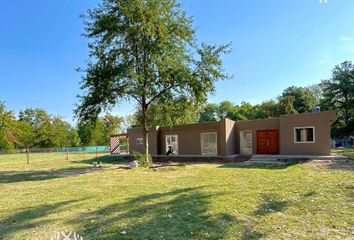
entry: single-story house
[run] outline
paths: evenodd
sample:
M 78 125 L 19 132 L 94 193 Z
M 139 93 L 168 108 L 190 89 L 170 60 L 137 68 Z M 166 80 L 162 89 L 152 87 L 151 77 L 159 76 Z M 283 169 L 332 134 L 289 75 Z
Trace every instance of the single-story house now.
M 284 115 L 277 118 L 255 120 L 233 121 L 227 118 L 219 121 L 203 123 L 198 123 L 174 126 L 154 127 L 149 129 L 149 152 L 153 155 L 165 155 L 169 148 L 173 150 L 174 155 L 234 155 L 239 154 L 243 155 L 262 154 L 303 155 L 330 155 L 330 126 L 337 118 L 335 111 L 325 111 L 323 112 L 317 112 L 288 115 Z M 129 140 L 129 149 L 130 153 L 135 151 L 144 153 L 143 134 L 142 128 L 133 128 L 128 130 Z

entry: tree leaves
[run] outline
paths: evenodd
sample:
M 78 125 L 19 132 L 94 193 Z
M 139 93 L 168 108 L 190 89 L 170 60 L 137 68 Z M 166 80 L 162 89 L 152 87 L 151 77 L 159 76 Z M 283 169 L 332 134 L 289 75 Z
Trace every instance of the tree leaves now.
M 134 99 L 142 112 L 147 111 L 150 105 L 162 98 L 170 102 L 178 102 L 181 96 L 185 97 L 194 102 L 198 103 L 206 101 L 207 94 L 214 91 L 214 84 L 216 80 L 229 78 L 222 70 L 221 55 L 228 52 L 230 45 L 217 46 L 202 44 L 199 48 L 194 36 L 195 32 L 192 26 L 192 19 L 185 14 L 180 8 L 180 4 L 173 0 L 145 0 L 123 1 L 104 0 L 97 8 L 88 11 L 85 17 L 85 36 L 91 40 L 89 45 L 90 51 L 90 62 L 84 72 L 82 84 L 85 94 L 80 97 L 80 103 L 75 112 L 80 121 L 94 120 L 102 111 L 108 109 L 122 99 Z M 145 125 L 142 118 L 140 124 Z M 143 118 L 147 114 L 141 114 Z
M 354 122 L 354 67 L 353 63 L 349 61 L 345 61 L 333 69 L 331 79 L 322 81 L 321 85 L 323 89 L 323 95 L 322 108 L 327 109 L 337 110 L 339 117 L 334 126 L 332 133 L 337 137 L 350 136 L 348 135 L 354 134 L 354 128 L 352 123 Z

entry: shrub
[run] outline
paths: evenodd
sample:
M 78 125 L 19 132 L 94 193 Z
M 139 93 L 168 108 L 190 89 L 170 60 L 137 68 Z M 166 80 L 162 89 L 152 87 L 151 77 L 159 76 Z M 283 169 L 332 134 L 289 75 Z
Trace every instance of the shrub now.
M 142 154 L 139 152 L 135 152 L 134 150 L 133 155 L 134 159 L 138 161 L 139 162 L 139 166 L 145 167 L 149 167 L 152 163 L 152 158 L 150 154 Z

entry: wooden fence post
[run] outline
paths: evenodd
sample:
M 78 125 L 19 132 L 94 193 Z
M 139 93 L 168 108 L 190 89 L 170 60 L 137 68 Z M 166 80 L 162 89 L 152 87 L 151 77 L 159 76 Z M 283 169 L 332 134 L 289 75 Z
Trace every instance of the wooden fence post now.
M 66 147 L 66 160 L 69 160 L 69 156 L 68 147 Z
M 96 159 L 98 156 L 98 146 L 96 146 Z
M 27 146 L 26 150 L 26 154 L 27 164 L 29 164 L 29 149 Z

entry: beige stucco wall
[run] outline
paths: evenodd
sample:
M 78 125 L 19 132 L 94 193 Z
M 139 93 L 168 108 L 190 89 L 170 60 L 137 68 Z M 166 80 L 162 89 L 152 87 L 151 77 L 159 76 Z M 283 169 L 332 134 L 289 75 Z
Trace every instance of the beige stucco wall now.
M 143 129 L 141 128 L 131 128 L 133 129 L 128 129 L 129 143 L 129 151 L 131 155 L 134 151 L 138 152 L 143 153 L 145 152 L 144 148 L 144 144 L 137 145 L 136 140 L 138 138 L 142 138 L 143 136 Z M 154 128 L 149 129 L 149 153 L 154 155 L 158 153 L 158 127 Z
M 179 155 L 201 155 L 201 140 L 200 133 L 215 132 L 217 133 L 217 137 L 218 147 L 217 145 L 218 154 L 221 154 L 221 139 L 222 137 L 220 133 L 220 122 L 209 122 L 207 123 L 200 123 L 183 125 L 170 127 L 160 127 L 159 132 L 160 137 L 159 138 L 160 143 L 159 154 L 166 154 L 166 149 L 165 136 L 168 135 L 174 135 L 174 134 L 178 135 L 178 147 Z
M 160 154 L 164 155 L 166 153 L 165 140 L 165 135 L 178 135 L 179 155 L 201 155 L 201 143 L 200 134 L 208 132 L 217 132 L 218 155 L 228 155 L 240 153 L 240 131 L 247 130 L 252 130 L 252 147 L 254 155 L 257 149 L 257 130 L 268 130 L 275 129 L 279 130 L 279 154 L 305 154 L 330 155 L 330 126 L 336 119 L 336 115 L 335 111 L 326 111 L 328 112 L 298 114 L 282 116 L 280 118 L 239 121 L 234 122 L 228 119 L 224 119 L 218 122 L 201 123 L 181 125 L 179 126 L 154 128 L 149 135 L 149 150 L 151 154 Z M 294 143 L 294 127 L 307 127 L 310 126 L 315 126 L 315 143 Z M 136 138 L 143 136 L 141 128 L 128 129 L 129 139 L 129 146 L 131 154 L 134 151 L 144 152 L 144 145 L 136 145 Z
M 236 121 L 235 126 L 236 124 L 236 152 L 240 154 L 240 131 L 249 130 L 253 131 L 252 132 L 252 144 L 253 154 L 256 154 L 257 146 L 257 137 L 256 132 L 257 130 L 261 130 L 280 129 L 279 123 L 279 119 L 277 118 L 273 118 L 275 119 L 266 119 L 254 120 Z
M 336 111 L 325 111 L 327 112 L 311 113 L 307 113 L 294 115 L 280 116 L 280 154 L 300 154 L 323 155 L 330 155 L 331 148 L 330 147 L 330 126 L 336 119 Z M 294 127 L 310 127 L 315 126 L 315 143 L 294 143 Z
M 220 155 L 231 155 L 236 154 L 236 134 L 235 121 L 226 118 L 220 121 L 220 131 L 221 139 L 220 144 L 221 148 Z

